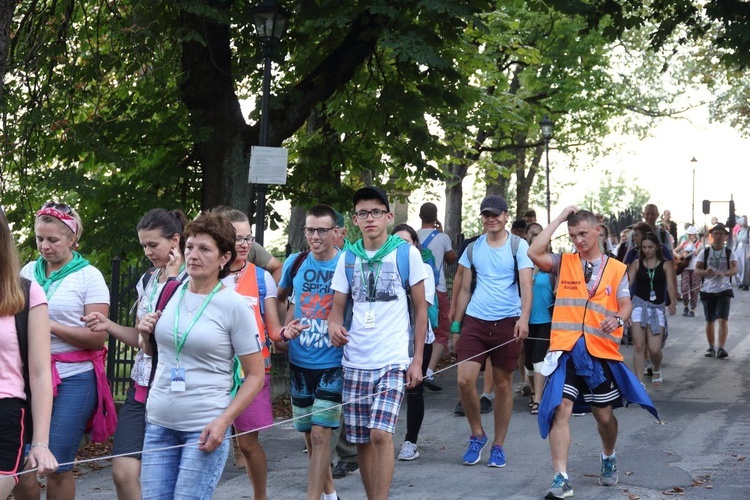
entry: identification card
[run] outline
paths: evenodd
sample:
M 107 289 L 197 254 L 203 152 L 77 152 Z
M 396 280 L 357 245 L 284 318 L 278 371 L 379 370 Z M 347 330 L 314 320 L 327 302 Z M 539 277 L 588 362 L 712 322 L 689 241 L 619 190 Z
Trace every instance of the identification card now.
M 183 392 L 186 390 L 185 373 L 185 368 L 176 367 L 171 369 L 171 392 Z
M 368 328 L 374 328 L 375 326 L 375 312 L 372 310 L 367 310 L 365 314 L 365 327 Z
M 654 302 L 657 298 L 655 291 L 652 290 L 650 293 L 649 297 L 649 301 Z

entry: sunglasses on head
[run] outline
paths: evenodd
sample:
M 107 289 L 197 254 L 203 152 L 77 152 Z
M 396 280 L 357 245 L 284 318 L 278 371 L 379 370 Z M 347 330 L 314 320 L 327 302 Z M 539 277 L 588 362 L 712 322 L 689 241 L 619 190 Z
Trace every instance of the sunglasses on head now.
M 52 208 L 66 214 L 72 214 L 72 210 L 70 206 L 66 204 L 62 203 L 56 203 L 51 201 L 45 203 L 42 207 L 42 209 Z

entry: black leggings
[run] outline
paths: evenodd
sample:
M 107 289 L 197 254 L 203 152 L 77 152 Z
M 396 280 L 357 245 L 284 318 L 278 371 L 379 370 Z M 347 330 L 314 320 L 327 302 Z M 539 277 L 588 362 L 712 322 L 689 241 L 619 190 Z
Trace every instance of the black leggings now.
M 418 436 L 424 417 L 424 384 L 422 383 L 413 388 L 405 390 L 407 406 L 407 430 L 405 440 L 415 444 L 417 443 Z M 425 344 L 423 357 L 422 372 L 423 376 L 425 375 L 430 361 L 432 350 L 432 344 Z

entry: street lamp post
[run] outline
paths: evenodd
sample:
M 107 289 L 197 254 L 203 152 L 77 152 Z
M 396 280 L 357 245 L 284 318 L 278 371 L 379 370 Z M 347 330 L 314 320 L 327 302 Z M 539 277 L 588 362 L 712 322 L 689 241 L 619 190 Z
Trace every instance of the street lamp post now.
M 695 169 L 696 165 L 695 165 L 698 161 L 694 156 L 691 160 L 692 166 L 692 214 L 691 225 L 695 227 Z
M 264 68 L 262 87 L 260 125 L 259 146 L 268 146 L 268 135 L 270 120 L 269 112 L 271 73 L 271 60 L 274 52 L 285 32 L 290 13 L 273 0 L 262 0 L 252 11 L 254 26 L 263 48 Z M 256 203 L 256 230 L 255 239 L 259 244 L 264 245 L 265 212 L 267 185 L 258 183 L 255 187 L 257 192 Z
M 549 225 L 551 221 L 551 216 L 550 211 L 551 207 L 550 184 L 549 159 L 549 142 L 553 135 L 554 124 L 546 114 L 539 123 L 545 144 L 546 166 L 546 200 L 547 224 Z

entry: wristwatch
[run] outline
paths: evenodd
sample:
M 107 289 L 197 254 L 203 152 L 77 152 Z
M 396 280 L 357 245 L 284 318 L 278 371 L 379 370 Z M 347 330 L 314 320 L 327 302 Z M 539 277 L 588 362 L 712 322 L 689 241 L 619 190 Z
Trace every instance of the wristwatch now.
M 624 322 L 623 318 L 622 318 L 618 316 L 614 316 L 617 322 L 619 327 L 623 327 L 625 322 Z

